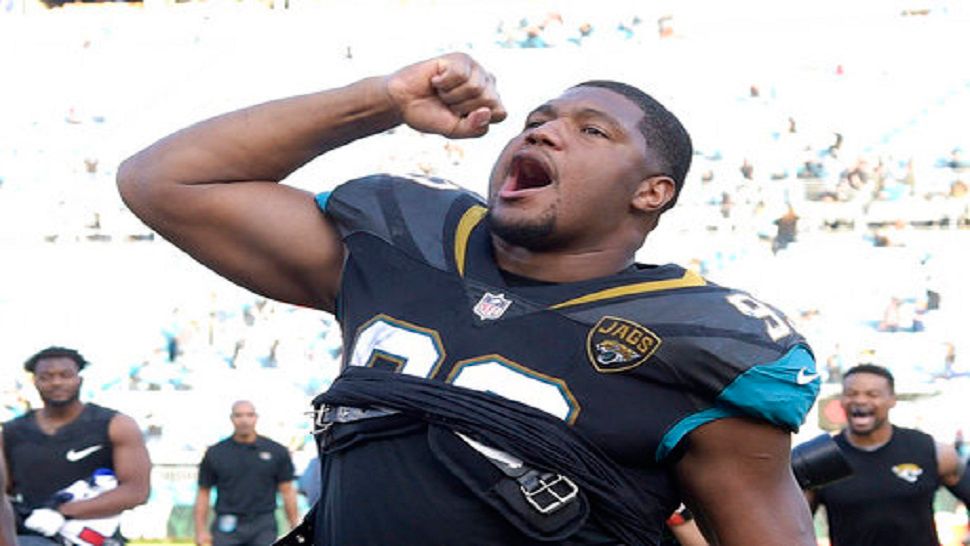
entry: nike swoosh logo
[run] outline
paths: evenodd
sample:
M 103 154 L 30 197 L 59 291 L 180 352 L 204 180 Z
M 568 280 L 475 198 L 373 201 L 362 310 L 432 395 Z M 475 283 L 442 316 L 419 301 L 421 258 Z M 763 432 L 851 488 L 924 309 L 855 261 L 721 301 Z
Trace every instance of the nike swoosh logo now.
M 802 367 L 799 371 L 796 377 L 796 382 L 800 385 L 804 385 L 810 383 L 820 377 L 820 373 L 806 374 L 806 368 Z
M 66 454 L 66 459 L 71 462 L 76 462 L 103 448 L 103 445 L 95 445 L 79 450 L 69 450 Z

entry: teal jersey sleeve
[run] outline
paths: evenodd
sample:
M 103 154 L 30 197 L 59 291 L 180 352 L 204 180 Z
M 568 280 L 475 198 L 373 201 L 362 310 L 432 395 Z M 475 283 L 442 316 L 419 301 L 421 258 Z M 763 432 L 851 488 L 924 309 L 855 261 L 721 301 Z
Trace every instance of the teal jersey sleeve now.
M 653 454 L 659 460 L 666 458 L 691 431 L 711 421 L 734 416 L 744 416 L 762 420 L 786 430 L 797 431 L 818 395 L 820 383 L 813 354 L 808 344 L 781 311 L 743 291 L 727 288 L 686 273 L 660 282 L 635 282 L 622 291 L 627 298 L 572 312 L 573 318 L 591 323 L 606 315 L 631 321 L 650 331 L 655 340 L 654 349 L 646 365 L 638 367 L 631 373 L 640 374 L 644 381 L 655 381 L 682 395 L 671 399 L 665 425 Z
M 726 417 L 743 416 L 758 418 L 788 430 L 797 431 L 814 403 L 820 389 L 819 378 L 813 356 L 806 345 L 798 344 L 777 360 L 751 366 L 725 387 L 710 406 L 688 416 L 677 423 L 665 434 L 656 454 L 658 460 L 664 459 L 688 433 L 706 423 Z

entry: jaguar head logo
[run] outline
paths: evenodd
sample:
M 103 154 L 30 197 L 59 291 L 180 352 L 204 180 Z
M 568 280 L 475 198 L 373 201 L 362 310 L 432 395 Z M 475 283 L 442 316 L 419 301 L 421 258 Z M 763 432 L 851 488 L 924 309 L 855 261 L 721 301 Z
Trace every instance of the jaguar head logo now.
M 587 338 L 587 355 L 594 368 L 599 372 L 608 373 L 627 371 L 640 365 L 649 359 L 660 346 L 661 340 L 656 334 L 644 326 L 628 319 L 604 315 L 589 332 Z
M 627 346 L 614 339 L 605 339 L 596 345 L 596 361 L 603 365 L 615 365 L 622 364 L 633 361 L 641 355 Z
M 893 473 L 899 478 L 909 483 L 915 483 L 923 473 L 923 469 L 915 463 L 904 463 L 893 466 L 892 469 Z

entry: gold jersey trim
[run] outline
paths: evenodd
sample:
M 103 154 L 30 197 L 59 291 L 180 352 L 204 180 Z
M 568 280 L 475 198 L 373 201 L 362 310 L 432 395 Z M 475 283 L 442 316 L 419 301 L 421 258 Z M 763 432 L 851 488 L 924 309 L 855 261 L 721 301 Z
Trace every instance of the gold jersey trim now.
M 558 309 L 630 295 L 691 287 L 704 286 L 708 283 L 700 275 L 688 269 L 680 278 L 644 282 L 616 287 L 594 292 L 552 305 L 548 309 Z M 457 270 L 460 276 L 464 277 L 465 273 L 468 242 L 472 232 L 475 228 L 487 214 L 488 209 L 484 206 L 476 205 L 465 211 L 457 224 L 454 245 L 454 256 Z
M 610 288 L 588 294 L 550 306 L 550 309 L 558 309 L 625 296 L 660 291 L 691 287 L 704 286 L 708 283 L 695 272 L 687 270 L 681 278 L 645 282 Z
M 465 211 L 458 223 L 456 230 L 454 254 L 456 266 L 461 277 L 464 277 L 465 265 L 465 261 L 467 250 L 468 240 L 473 230 L 485 216 L 487 212 L 487 208 L 482 206 L 474 206 Z

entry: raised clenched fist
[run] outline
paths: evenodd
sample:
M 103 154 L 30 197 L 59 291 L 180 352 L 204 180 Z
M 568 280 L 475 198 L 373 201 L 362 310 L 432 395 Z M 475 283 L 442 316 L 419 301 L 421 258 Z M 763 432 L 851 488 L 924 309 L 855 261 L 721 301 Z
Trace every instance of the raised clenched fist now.
M 399 111 L 403 122 L 418 131 L 443 135 L 452 138 L 465 138 L 481 136 L 487 133 L 490 124 L 504 120 L 507 114 L 496 89 L 495 78 L 471 57 L 462 53 L 453 53 L 404 67 L 385 79 L 387 93 Z

